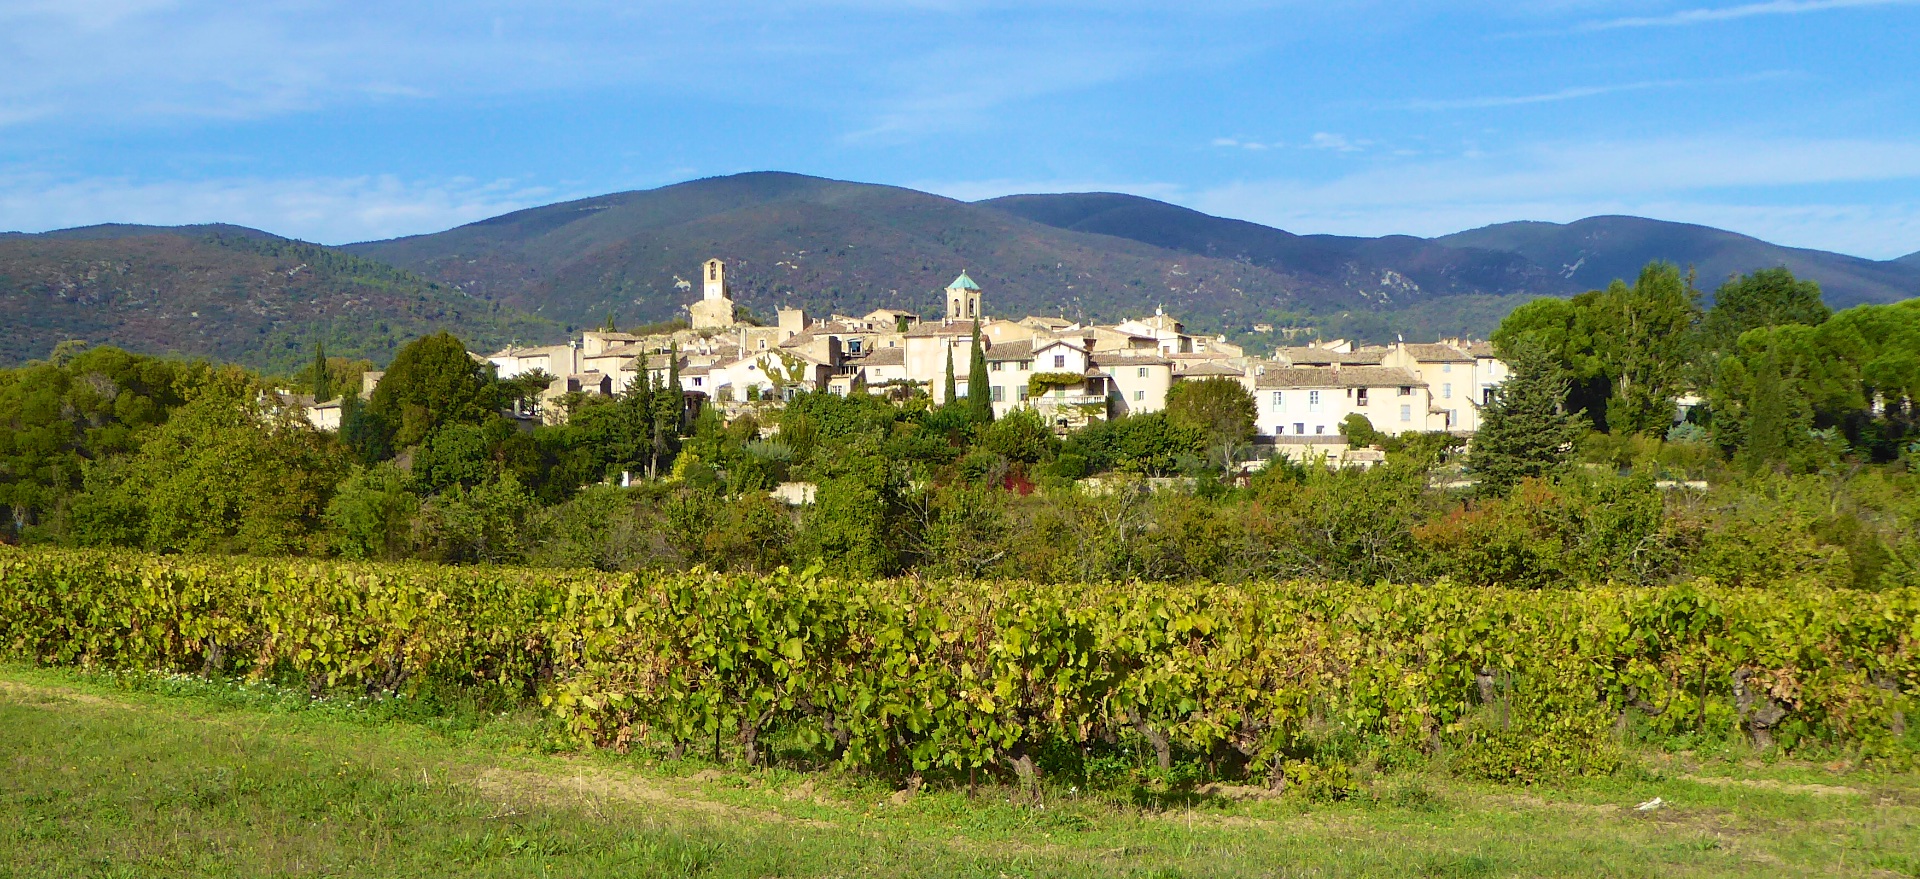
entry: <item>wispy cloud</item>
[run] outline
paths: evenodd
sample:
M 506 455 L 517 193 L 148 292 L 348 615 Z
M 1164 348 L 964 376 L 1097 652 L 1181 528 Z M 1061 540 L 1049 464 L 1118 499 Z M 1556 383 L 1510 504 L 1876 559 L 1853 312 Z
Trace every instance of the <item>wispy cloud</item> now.
M 1488 96 L 1453 99 L 1417 99 L 1389 105 L 1397 109 L 1420 111 L 1448 111 L 1470 109 L 1485 109 L 1551 103 L 1628 92 L 1757 83 L 1785 79 L 1795 75 L 1787 71 L 1771 71 L 1746 76 L 1725 78 L 1652 80 L 1610 85 L 1571 87 L 1549 92 L 1520 95 Z
M 1586 32 L 1627 28 L 1684 26 L 1728 21 L 1761 16 L 1794 15 L 1841 9 L 1915 4 L 1918 0 L 1769 0 L 1762 2 L 1725 7 L 1708 7 L 1680 10 L 1666 15 L 1626 17 L 1591 22 L 1578 26 L 1576 30 Z

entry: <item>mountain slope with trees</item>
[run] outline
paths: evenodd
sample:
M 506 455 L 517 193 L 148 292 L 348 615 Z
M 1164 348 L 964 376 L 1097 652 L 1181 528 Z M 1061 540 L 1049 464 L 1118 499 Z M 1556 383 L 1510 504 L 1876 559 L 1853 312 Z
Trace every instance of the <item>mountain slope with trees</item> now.
M 235 226 L 155 227 L 108 225 L 37 234 L 0 236 L 0 319 L 9 329 L 0 342 L 0 364 L 46 357 L 56 344 L 69 340 L 111 344 L 142 353 L 216 358 L 270 371 L 291 372 L 305 362 L 320 341 L 335 355 L 385 362 L 406 340 L 439 329 L 449 329 L 486 346 L 555 335 L 564 328 L 364 257 Z
M 962 269 L 991 280 L 989 294 L 996 314 L 1039 313 L 1112 320 L 1160 305 L 1204 325 L 1245 324 L 1276 311 L 1364 306 L 1344 289 L 1311 275 L 1229 259 L 1199 256 L 1108 236 L 1058 229 L 1000 211 L 907 189 L 767 172 L 720 177 L 530 209 L 431 235 L 349 245 L 347 250 L 400 265 L 473 293 L 567 322 L 599 321 L 611 312 L 627 323 L 673 318 L 700 294 L 689 279 L 707 257 L 727 260 L 735 299 L 762 315 L 792 304 L 816 313 L 892 307 L 938 314 L 939 292 Z
M 1818 282 L 1828 303 L 1837 309 L 1865 303 L 1889 303 L 1920 295 L 1920 259 L 1877 261 L 1834 253 L 1776 245 L 1744 235 L 1703 226 L 1620 216 L 1601 216 L 1570 223 L 1517 222 L 1494 225 L 1433 239 L 1446 245 L 1510 252 L 1524 257 L 1564 280 L 1563 293 L 1602 288 L 1614 280 L 1634 277 L 1649 263 L 1663 261 L 1694 269 L 1703 286 L 1716 286 L 1730 277 L 1768 268 L 1785 267 L 1799 277 Z

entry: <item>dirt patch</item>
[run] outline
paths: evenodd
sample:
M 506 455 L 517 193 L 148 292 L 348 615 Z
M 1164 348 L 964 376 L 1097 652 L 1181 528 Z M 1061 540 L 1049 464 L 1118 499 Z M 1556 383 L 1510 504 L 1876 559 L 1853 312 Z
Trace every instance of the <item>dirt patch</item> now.
M 1868 796 L 1868 791 L 1852 787 L 1811 783 L 1790 783 L 1769 779 L 1741 779 L 1709 776 L 1681 775 L 1680 780 L 1721 787 L 1742 787 L 1788 793 L 1795 793 L 1822 796 Z
M 129 705 L 123 702 L 69 689 L 28 684 L 15 681 L 0 680 L 0 695 L 17 701 L 47 703 L 67 702 L 100 707 L 108 707 L 126 710 L 137 710 L 137 706 Z
M 732 820 L 751 820 L 766 823 L 832 829 L 832 824 L 810 819 L 795 818 L 772 811 L 737 806 L 702 798 L 681 788 L 622 773 L 584 766 L 571 774 L 494 767 L 483 770 L 465 781 L 488 796 L 500 800 L 509 808 L 515 803 L 543 803 L 586 804 L 590 807 L 598 802 L 609 801 L 660 807 L 666 810 Z

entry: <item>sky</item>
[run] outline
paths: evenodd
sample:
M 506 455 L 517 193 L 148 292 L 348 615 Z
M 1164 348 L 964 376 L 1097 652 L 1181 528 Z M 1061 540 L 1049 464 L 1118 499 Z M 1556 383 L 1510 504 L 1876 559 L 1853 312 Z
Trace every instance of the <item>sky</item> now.
M 1121 0 L 842 0 L 838 2 L 325 2 L 321 0 L 0 0 L 0 230 L 36 231 L 102 222 L 230 222 L 329 244 L 436 231 L 527 206 L 756 169 L 907 186 L 967 200 L 1022 192 L 1123 191 L 1303 233 L 1438 235 L 1498 222 L 1628 214 L 1718 226 L 1785 244 L 1887 259 L 1920 250 L 1920 0 L 1549 0 L 1535 3 L 1201 0 L 1162 4 Z

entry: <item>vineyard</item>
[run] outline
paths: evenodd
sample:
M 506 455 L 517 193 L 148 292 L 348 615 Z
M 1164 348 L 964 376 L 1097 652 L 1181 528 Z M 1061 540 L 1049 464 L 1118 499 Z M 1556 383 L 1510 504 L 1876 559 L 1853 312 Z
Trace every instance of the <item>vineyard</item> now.
M 1062 766 L 1089 776 L 1100 766 L 1338 792 L 1353 767 L 1444 758 L 1456 773 L 1508 781 L 1611 771 L 1631 737 L 1740 739 L 1789 752 L 1843 752 L 1905 766 L 1920 749 L 1908 720 L 1920 694 L 1920 590 L 1732 589 L 1705 582 L 1654 588 L 1524 591 L 1453 586 L 1039 584 L 897 580 L 849 583 L 784 570 L 768 576 L 630 575 L 500 568 L 154 556 L 122 552 L 0 551 L 0 655 L 41 664 L 250 676 L 303 685 L 316 696 L 349 690 L 378 698 L 430 688 L 475 688 L 549 712 L 558 733 L 587 746 L 703 754 L 745 763 L 834 764 L 898 779 L 999 778 L 1024 781 Z

